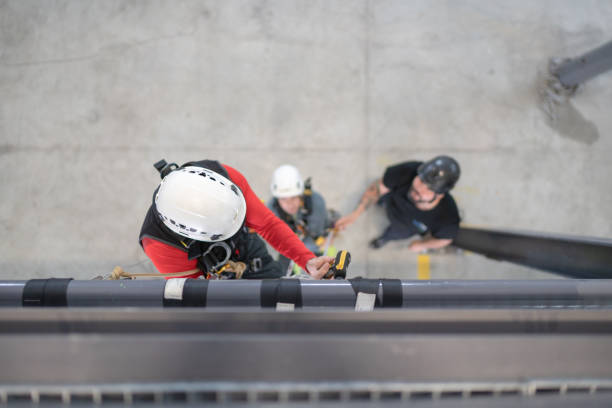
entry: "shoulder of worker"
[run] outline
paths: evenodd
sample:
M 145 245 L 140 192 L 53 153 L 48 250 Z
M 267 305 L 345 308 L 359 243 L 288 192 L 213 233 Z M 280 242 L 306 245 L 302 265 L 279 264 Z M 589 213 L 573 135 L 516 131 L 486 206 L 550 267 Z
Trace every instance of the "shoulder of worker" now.
M 312 191 L 312 196 L 313 204 L 317 205 L 318 204 L 322 204 L 324 207 L 325 203 L 325 200 L 323 196 L 319 193 L 316 191 Z
M 415 170 L 424 162 L 420 161 L 405 161 L 403 162 L 396 163 L 394 164 L 389 166 L 385 169 L 385 173 L 389 171 L 399 171 L 401 170 L 406 171 Z
M 389 188 L 393 188 L 403 184 L 407 182 L 411 182 L 416 174 L 418 167 L 423 163 L 419 161 L 407 161 L 395 164 L 386 168 L 383 176 L 382 181 L 385 186 Z
M 443 199 L 440 201 L 439 206 L 440 211 L 450 218 L 459 220 L 459 213 L 458 208 L 456 202 L 453 197 L 450 193 L 446 193 Z

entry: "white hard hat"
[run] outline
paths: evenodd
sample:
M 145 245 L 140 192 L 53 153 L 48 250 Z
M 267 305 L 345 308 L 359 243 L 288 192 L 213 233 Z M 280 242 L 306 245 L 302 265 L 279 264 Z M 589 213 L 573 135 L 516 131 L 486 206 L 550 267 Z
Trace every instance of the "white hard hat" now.
M 170 229 L 180 235 L 199 241 L 213 242 L 225 240 L 236 234 L 243 224 L 246 214 L 246 202 L 240 189 L 230 180 L 215 172 L 201 167 L 189 166 L 171 172 L 162 180 L 155 198 L 157 211 L 163 223 Z
M 284 198 L 302 195 L 304 191 L 304 184 L 298 169 L 294 166 L 290 165 L 282 165 L 275 170 L 272 177 L 271 190 L 272 195 L 276 198 Z

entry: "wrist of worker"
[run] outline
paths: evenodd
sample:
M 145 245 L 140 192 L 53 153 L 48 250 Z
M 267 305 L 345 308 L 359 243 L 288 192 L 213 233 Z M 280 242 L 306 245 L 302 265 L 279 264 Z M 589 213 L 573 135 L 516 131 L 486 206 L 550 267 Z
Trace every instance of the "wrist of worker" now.
M 356 209 L 353 211 L 352 215 L 356 218 L 362 214 L 367 208 L 369 203 L 361 201 L 363 202 L 360 202 Z
M 303 269 L 308 275 L 314 277 L 313 272 L 316 272 L 316 267 L 315 268 L 314 264 L 311 265 L 315 270 L 313 271 L 308 270 L 307 266 L 311 261 L 313 262 L 316 257 L 309 259 L 309 260 L 306 265 Z
M 310 272 L 307 267 L 309 262 L 310 262 L 316 258 L 316 256 L 314 253 L 310 252 L 310 254 L 305 256 L 301 257 L 299 261 L 295 262 L 307 273 L 310 274 Z

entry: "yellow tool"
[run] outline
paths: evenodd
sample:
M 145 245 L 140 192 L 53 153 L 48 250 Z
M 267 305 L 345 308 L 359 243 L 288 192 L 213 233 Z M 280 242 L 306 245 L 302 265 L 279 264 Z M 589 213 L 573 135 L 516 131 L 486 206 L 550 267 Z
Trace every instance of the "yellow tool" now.
M 331 266 L 329 270 L 324 277 L 324 279 L 346 279 L 347 270 L 351 260 L 351 257 L 349 252 L 345 250 L 342 250 L 337 253 L 336 257 Z

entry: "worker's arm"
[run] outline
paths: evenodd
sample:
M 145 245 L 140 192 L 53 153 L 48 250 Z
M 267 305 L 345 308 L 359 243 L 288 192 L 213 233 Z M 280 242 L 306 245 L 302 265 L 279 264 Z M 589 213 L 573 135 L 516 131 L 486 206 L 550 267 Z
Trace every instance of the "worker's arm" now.
M 362 213 L 382 196 L 391 190 L 385 186 L 382 179 L 378 179 L 373 182 L 370 185 L 363 194 L 359 203 L 355 210 L 343 217 L 342 217 L 336 222 L 335 227 L 341 230 L 345 228 L 356 221 Z
M 197 278 L 203 274 L 197 265 L 197 259 L 189 260 L 186 252 L 154 239 L 145 237 L 142 240 L 143 249 L 158 271 L 163 274 L 168 273 L 186 272 L 183 277 L 190 278 Z
M 453 240 L 451 239 L 444 239 L 431 237 L 420 240 L 416 240 L 411 242 L 408 247 L 411 251 L 416 252 L 420 252 L 429 249 L 437 249 L 442 248 L 451 244 Z
M 333 258 L 325 256 L 317 257 L 310 251 L 290 228 L 270 211 L 261 201 L 251 189 L 245 177 L 235 169 L 227 165 L 223 165 L 233 182 L 240 187 L 245 199 L 247 207 L 246 220 L 246 225 L 254 230 L 265 240 L 280 253 L 293 261 L 308 272 L 314 279 L 319 279 L 326 274 L 330 267 L 329 263 L 333 261 Z

